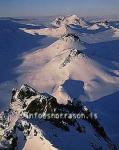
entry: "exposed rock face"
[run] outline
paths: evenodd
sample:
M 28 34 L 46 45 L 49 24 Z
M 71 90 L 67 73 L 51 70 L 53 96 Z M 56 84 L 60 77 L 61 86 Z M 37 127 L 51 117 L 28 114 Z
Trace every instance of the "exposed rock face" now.
M 61 37 L 61 39 L 68 41 L 66 40 L 79 41 L 80 43 L 80 39 L 79 36 L 75 35 L 77 34 L 72 33 L 68 33 Z
M 20 89 L 17 96 L 18 99 L 22 100 L 26 98 L 27 99 L 31 97 L 32 96 L 36 96 L 37 94 L 37 92 L 32 88 L 31 88 L 27 85 L 23 85 Z
M 65 58 L 64 62 L 60 65 L 60 68 L 65 67 L 68 63 L 72 62 L 70 61 L 81 55 L 82 56 L 84 57 L 84 55 L 82 51 L 75 49 L 70 49 L 69 55 Z

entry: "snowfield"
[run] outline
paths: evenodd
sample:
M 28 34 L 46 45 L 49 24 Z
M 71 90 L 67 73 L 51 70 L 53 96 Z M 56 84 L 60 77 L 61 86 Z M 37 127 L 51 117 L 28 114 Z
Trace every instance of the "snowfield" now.
M 107 133 L 113 142 L 119 149 L 119 119 L 118 115 L 119 111 L 118 107 L 119 91 L 119 27 L 116 21 L 97 21 L 89 22 L 82 18 L 77 17 L 76 15 L 65 17 L 57 17 L 49 26 L 39 25 L 35 25 L 30 23 L 24 24 L 13 19 L 0 20 L 0 67 L 1 71 L 0 78 L 0 110 L 5 110 L 9 103 L 7 102 L 10 97 L 12 87 L 17 88 L 23 84 L 27 84 L 34 88 L 41 93 L 47 93 L 53 96 L 57 99 L 58 104 L 67 105 L 69 100 L 73 103 L 79 99 L 85 104 L 94 112 L 98 113 L 99 120 L 107 132 Z M 52 125 L 43 122 L 44 126 L 37 124 L 35 127 L 33 122 L 31 122 L 33 128 L 37 128 L 47 134 L 45 135 L 40 134 L 39 136 L 44 136 L 44 141 L 36 136 L 28 139 L 24 144 L 24 150 L 31 150 L 29 149 L 37 150 L 39 146 L 43 150 L 53 150 L 57 149 L 66 150 L 72 150 L 73 148 L 77 150 L 81 145 L 81 149 L 96 149 L 97 147 L 95 144 L 103 145 L 102 149 L 106 150 L 106 148 L 103 140 L 101 144 L 95 138 L 94 132 L 87 123 L 80 122 L 88 129 L 87 136 L 81 135 L 72 129 L 72 132 L 66 134 L 58 129 L 54 129 L 60 137 L 55 139 L 47 132 L 52 133 Z M 12 107 L 18 111 L 17 114 L 13 115 L 11 127 L 13 127 L 19 119 L 21 110 L 21 106 L 16 102 Z M 90 145 L 89 139 L 92 133 L 94 141 L 92 148 Z M 20 131 L 21 141 L 24 141 Z M 68 143 L 71 139 L 73 144 Z M 68 139 L 63 142 L 62 139 Z M 99 145 L 97 149 L 101 149 Z M 77 140 L 79 138 L 80 142 Z

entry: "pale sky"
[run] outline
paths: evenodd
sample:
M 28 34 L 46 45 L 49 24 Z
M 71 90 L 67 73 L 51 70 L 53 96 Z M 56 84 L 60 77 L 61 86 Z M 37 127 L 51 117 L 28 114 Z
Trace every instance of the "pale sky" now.
M 82 16 L 91 16 L 114 15 L 119 15 L 119 0 L 0 0 L 0 16 L 3 17 L 12 17 L 31 16 L 46 16 L 72 14 L 78 14 Z

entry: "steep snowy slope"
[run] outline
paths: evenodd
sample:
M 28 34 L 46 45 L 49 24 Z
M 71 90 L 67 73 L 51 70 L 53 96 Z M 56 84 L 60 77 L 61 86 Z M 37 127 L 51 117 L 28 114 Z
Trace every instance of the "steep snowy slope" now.
M 98 115 L 98 117 L 101 123 L 104 125 L 106 130 L 110 136 L 113 141 L 115 141 L 116 144 L 119 148 L 119 128 L 117 124 L 119 124 L 119 114 L 118 116 L 119 108 L 118 109 L 119 101 L 119 92 L 115 92 L 117 93 L 114 93 L 110 95 L 103 97 L 97 101 L 92 102 L 87 104 L 87 105 L 92 111 L 97 113 Z

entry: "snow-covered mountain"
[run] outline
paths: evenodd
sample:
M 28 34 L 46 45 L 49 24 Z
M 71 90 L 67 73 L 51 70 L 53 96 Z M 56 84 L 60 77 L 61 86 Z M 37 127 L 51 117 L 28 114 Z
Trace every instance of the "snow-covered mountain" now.
M 95 55 L 96 51 L 88 50 L 89 45 L 85 42 L 80 39 L 80 37 L 73 33 L 67 33 L 55 42 L 46 48 L 41 50 L 36 51 L 25 56 L 24 57 L 24 61 L 22 65 L 21 65 L 19 69 L 23 76 L 20 76 L 20 81 L 22 80 L 23 84 L 26 81 L 33 86 L 41 91 L 45 92 L 45 90 L 54 95 L 55 94 L 57 100 L 60 94 L 60 101 L 62 101 L 61 94 L 64 98 L 64 95 L 73 98 L 79 98 L 84 101 L 87 100 L 96 100 L 104 96 L 112 93 L 118 91 L 119 84 L 118 72 L 115 72 L 115 70 L 111 60 L 105 59 L 106 56 L 103 51 L 99 52 L 99 57 L 98 55 L 98 51 Z M 62 86 L 63 88 L 63 93 L 58 90 Z M 27 72 L 24 71 L 27 70 Z M 72 88 L 72 90 L 69 89 Z
M 118 115 L 119 111 L 118 107 L 119 87 L 119 29 L 115 22 L 105 21 L 100 21 L 88 22 L 83 19 L 78 18 L 75 14 L 71 16 L 56 18 L 56 20 L 52 22 L 52 26 L 40 26 L 19 23 L 15 20 L 0 20 L 0 65 L 1 69 L 0 80 L 0 98 L 3 103 L 9 96 L 12 88 L 15 87 L 19 89 L 13 89 L 10 105 L 6 111 L 1 112 L 0 119 L 0 143 L 1 149 L 15 149 L 15 147 L 20 150 L 31 150 L 29 149 L 38 150 L 50 149 L 69 150 L 79 150 L 79 148 L 85 150 L 114 150 L 119 148 L 119 140 L 118 127 L 119 119 Z M 45 115 L 50 113 L 75 114 L 79 113 L 88 117 L 88 119 L 84 117 L 79 119 L 66 119 L 34 118 L 28 118 L 28 114 L 33 114 L 38 113 Z M 94 114 L 96 111 L 98 118 Z M 8 45 L 3 44 L 8 42 Z
M 22 149 L 27 150 L 34 149 L 32 150 L 46 149 L 44 150 L 67 149 L 73 149 L 78 150 L 79 148 L 84 149 L 105 149 L 116 150 L 116 147 L 108 136 L 105 130 L 99 122 L 96 115 L 92 113 L 89 109 L 78 100 L 75 102 L 69 100 L 67 104 L 63 105 L 58 103 L 56 98 L 46 93 L 39 93 L 34 89 L 27 85 L 22 85 L 20 89 L 13 89 L 12 94 L 10 105 L 9 109 L 1 113 L 0 118 L 0 135 L 1 139 L 0 146 L 1 149 L 11 149 L 11 150 L 15 149 L 22 150 Z M 44 115 L 44 118 L 39 118 L 38 115 Z M 65 115 L 65 117 L 57 117 L 61 115 Z M 80 116 L 80 118 L 76 118 L 76 115 Z M 54 115 L 53 117 L 49 116 L 52 114 Z M 75 117 L 70 116 L 75 114 Z M 70 140 L 72 141 L 70 144 Z M 32 115 L 32 117 L 29 116 Z
M 99 22 L 94 22 L 91 26 L 90 25 L 88 29 L 91 30 L 97 30 L 103 27 L 105 28 L 109 28 L 109 26 L 108 21 L 97 21 Z
M 79 17 L 75 15 L 70 15 L 72 16 L 64 17 L 59 17 L 55 19 L 52 23 L 53 25 L 59 27 L 65 25 L 71 25 L 69 24 L 80 25 L 82 27 L 86 27 L 87 26 L 87 22 L 82 18 L 79 18 Z

